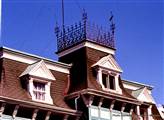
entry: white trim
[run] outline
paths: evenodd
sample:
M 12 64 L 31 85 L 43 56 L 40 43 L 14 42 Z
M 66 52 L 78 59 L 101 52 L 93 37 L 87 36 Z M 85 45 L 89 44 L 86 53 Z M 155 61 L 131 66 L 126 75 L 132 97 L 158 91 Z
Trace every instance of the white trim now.
M 122 90 L 119 85 L 119 73 L 113 73 L 113 75 L 111 71 L 106 71 L 107 73 L 107 75 L 112 75 L 113 76 L 114 74 L 114 88 L 116 89 L 105 88 L 105 87 L 102 81 L 102 75 L 104 72 L 105 71 L 100 68 L 98 68 L 97 73 L 97 80 L 98 82 L 101 86 L 104 91 L 109 91 L 115 93 L 122 94 Z
M 146 87 L 148 91 L 149 94 L 152 94 L 152 90 L 151 92 L 152 89 L 153 88 L 142 84 L 137 84 L 134 82 L 135 83 L 129 82 L 122 80 L 123 85 L 125 89 L 129 89 L 133 91 L 137 90 L 141 88 Z
M 124 85 L 128 85 L 133 87 L 133 86 L 137 89 L 133 89 L 135 90 L 138 89 L 142 87 L 147 87 L 149 91 L 150 89 L 150 92 L 153 88 L 153 86 L 141 83 L 134 81 L 133 81 L 122 79 L 122 81 Z
M 115 50 L 102 46 L 95 43 L 89 42 L 90 41 L 85 41 L 75 46 L 63 51 L 58 53 L 58 56 L 61 57 L 73 52 L 81 48 L 86 47 L 87 47 L 97 50 L 108 53 L 109 54 L 115 55 L 113 54 L 115 54 Z
M 26 53 L 11 49 L 7 48 L 3 48 L 2 52 L 1 50 L 0 53 L 0 58 L 5 58 L 13 60 L 24 63 L 28 64 L 32 64 L 38 61 L 38 60 L 42 60 L 40 59 L 44 60 L 46 65 L 48 69 L 54 70 L 60 72 L 66 73 L 68 74 L 70 73 L 69 70 L 71 66 L 70 64 L 66 64 L 58 62 L 45 58 L 33 55 Z
M 155 105 L 155 101 L 151 95 L 150 93 L 149 95 L 149 92 L 147 88 L 145 86 L 144 88 L 140 88 L 139 90 L 132 91 L 132 95 L 140 101 L 145 102 L 154 103 Z
M 109 70 L 110 71 L 114 71 L 118 73 L 122 73 L 123 72 L 121 68 L 116 61 L 112 56 L 112 54 L 111 56 L 110 54 L 102 58 L 96 63 L 91 66 L 93 67 L 98 66 L 102 68 L 103 70 L 103 68 L 107 70 L 108 71 Z
M 28 66 L 25 70 L 20 76 L 20 77 L 25 75 L 28 74 L 32 76 L 37 76 L 38 77 L 47 79 L 52 80 L 56 80 L 52 73 L 51 72 L 47 67 L 45 64 L 44 60 L 42 60 L 40 61 L 35 63 Z
M 34 93 L 35 89 L 34 88 L 34 82 L 35 82 L 42 83 L 42 79 L 41 82 L 39 81 L 37 80 L 39 79 L 35 80 L 35 78 L 30 78 L 29 82 L 28 89 L 29 92 L 32 97 L 32 100 L 37 102 L 41 102 L 51 104 L 53 104 L 53 102 L 52 98 L 50 94 L 50 89 L 51 81 L 47 81 L 49 82 L 45 81 L 45 84 L 44 82 L 45 85 L 45 100 L 40 100 L 35 98 Z

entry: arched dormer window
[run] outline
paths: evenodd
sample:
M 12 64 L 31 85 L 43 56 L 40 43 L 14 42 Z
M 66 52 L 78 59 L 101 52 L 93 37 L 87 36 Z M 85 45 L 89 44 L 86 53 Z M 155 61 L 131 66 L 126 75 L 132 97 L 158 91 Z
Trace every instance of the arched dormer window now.
M 46 67 L 46 65 L 43 60 L 40 61 L 35 63 L 28 66 L 25 70 L 25 71 L 19 76 L 23 78 L 27 76 L 28 76 L 28 79 L 22 79 L 24 80 L 28 80 L 24 83 L 27 83 L 27 89 L 31 96 L 33 101 L 42 102 L 46 103 L 53 104 L 53 101 L 50 94 L 50 90 L 51 82 L 55 80 L 55 78 L 52 74 L 50 70 Z
M 119 76 L 122 72 L 121 68 L 119 66 L 115 60 L 112 55 L 107 55 L 109 56 L 106 56 L 102 58 L 96 63 L 91 67 L 94 67 L 96 69 L 97 73 L 97 80 L 99 84 L 100 84 L 103 90 L 108 91 L 114 92 L 117 93 L 122 94 L 122 91 L 119 85 Z

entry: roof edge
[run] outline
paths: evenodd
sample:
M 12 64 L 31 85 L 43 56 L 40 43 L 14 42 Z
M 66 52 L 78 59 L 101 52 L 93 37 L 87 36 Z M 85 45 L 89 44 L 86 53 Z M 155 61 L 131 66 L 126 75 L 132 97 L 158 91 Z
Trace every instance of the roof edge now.
M 125 79 L 121 79 L 123 83 L 128 83 L 132 85 L 133 84 L 134 85 L 138 85 L 142 87 L 146 87 L 150 90 L 151 90 L 155 87 L 153 86 L 142 83 L 134 81 L 127 80 Z
M 20 100 L 12 98 L 4 97 L 5 96 L 0 96 L 2 102 L 4 102 L 8 103 L 9 101 L 13 102 L 17 103 L 15 102 L 20 102 L 20 105 L 25 104 L 26 105 L 37 106 L 38 108 L 38 106 L 42 108 L 47 110 L 48 109 L 61 111 L 69 113 L 70 115 L 81 116 L 82 112 L 81 114 L 81 111 L 79 111 L 72 109 L 64 108 L 51 105 L 47 104 L 38 103 L 29 101 Z
M 13 49 L 5 46 L 1 46 L 0 49 L 0 51 L 8 52 L 21 55 L 24 56 L 30 57 L 32 60 L 32 58 L 35 59 L 42 59 L 47 62 L 52 63 L 65 68 L 71 68 L 72 66 L 72 64 L 68 64 L 56 61 L 54 61 L 54 60 L 43 57 L 36 55 L 25 52 L 23 52 L 19 50 Z

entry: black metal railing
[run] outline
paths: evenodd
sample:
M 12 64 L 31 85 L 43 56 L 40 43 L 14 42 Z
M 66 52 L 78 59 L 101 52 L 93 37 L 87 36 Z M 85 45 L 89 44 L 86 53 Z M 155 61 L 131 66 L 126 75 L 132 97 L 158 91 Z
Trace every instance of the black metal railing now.
M 58 52 L 59 52 L 68 48 L 72 46 L 77 44 L 82 41 L 89 41 L 94 42 L 98 44 L 112 48 L 115 48 L 114 41 L 114 32 L 115 26 L 112 21 L 112 23 L 110 27 L 111 29 L 108 31 L 102 29 L 102 27 L 100 27 L 94 24 L 91 24 L 87 19 L 87 14 L 85 13 L 83 13 L 83 19 L 79 23 L 75 23 L 75 25 L 71 25 L 70 27 L 63 28 L 63 30 L 60 30 L 58 26 L 56 26 L 55 31 L 57 38 L 57 44 Z

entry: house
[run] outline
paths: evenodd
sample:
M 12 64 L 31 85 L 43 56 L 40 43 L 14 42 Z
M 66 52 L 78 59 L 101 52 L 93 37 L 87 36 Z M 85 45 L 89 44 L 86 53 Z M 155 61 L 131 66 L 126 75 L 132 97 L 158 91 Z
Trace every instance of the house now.
M 84 11 L 83 16 L 83 20 L 79 24 L 67 29 L 68 30 L 61 31 L 59 27 L 55 28 L 57 38 L 58 48 L 57 55 L 60 57 L 58 62 L 45 58 L 30 54 L 4 47 L 0 47 L 0 115 L 1 119 L 8 120 L 14 119 L 15 120 L 82 120 L 163 120 L 156 106 L 156 104 L 151 94 L 153 87 L 151 86 L 131 81 L 123 80 L 121 77 L 122 69 L 117 62 L 115 55 L 116 50 L 114 43 L 115 40 L 114 35 L 115 26 L 112 20 L 111 25 L 111 31 L 106 33 L 95 26 L 88 25 L 87 19 L 87 15 Z

